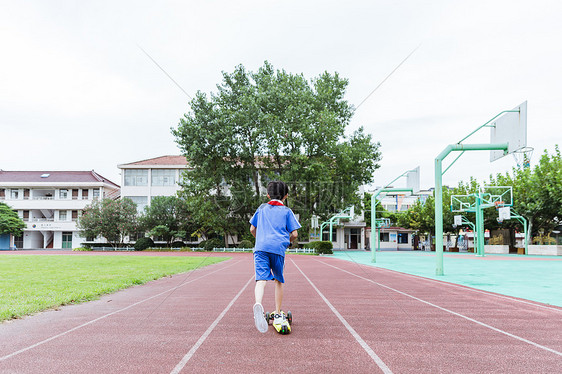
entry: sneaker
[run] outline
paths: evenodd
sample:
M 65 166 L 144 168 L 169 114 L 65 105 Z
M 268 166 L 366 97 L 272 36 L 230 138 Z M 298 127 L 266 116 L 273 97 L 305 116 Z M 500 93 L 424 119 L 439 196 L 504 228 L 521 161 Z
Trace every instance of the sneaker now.
M 284 312 L 281 311 L 279 314 L 275 314 L 274 316 L 273 325 L 274 327 L 277 331 L 278 332 L 282 334 L 287 334 L 291 332 L 291 328 L 286 316 Z
M 256 303 L 253 307 L 254 319 L 255 325 L 258 331 L 262 333 L 266 333 L 268 329 L 268 324 L 265 318 L 264 314 L 264 310 L 262 305 L 258 303 Z

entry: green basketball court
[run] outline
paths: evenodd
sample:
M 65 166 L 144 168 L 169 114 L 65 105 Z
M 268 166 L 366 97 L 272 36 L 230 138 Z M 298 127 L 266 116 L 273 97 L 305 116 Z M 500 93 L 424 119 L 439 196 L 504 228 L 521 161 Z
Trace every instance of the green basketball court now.
M 354 262 L 360 264 L 383 268 L 423 277 L 457 284 L 492 292 L 558 306 L 562 308 L 562 293 L 559 288 L 562 283 L 562 258 L 553 256 L 490 255 L 483 257 L 477 257 L 473 254 L 453 253 L 444 255 L 448 271 L 443 275 L 435 275 L 435 252 L 408 251 L 400 252 L 391 252 L 385 251 L 377 252 L 377 264 L 371 263 L 371 253 L 362 251 L 336 251 L 333 256 L 340 259 Z

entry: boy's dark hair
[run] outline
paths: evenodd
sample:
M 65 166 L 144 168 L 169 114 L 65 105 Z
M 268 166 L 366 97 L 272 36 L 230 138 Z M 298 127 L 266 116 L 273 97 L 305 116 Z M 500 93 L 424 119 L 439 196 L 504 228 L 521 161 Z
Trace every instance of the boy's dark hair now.
M 267 192 L 270 198 L 276 200 L 280 200 L 289 193 L 288 187 L 284 182 L 280 181 L 273 181 L 268 184 L 267 188 Z

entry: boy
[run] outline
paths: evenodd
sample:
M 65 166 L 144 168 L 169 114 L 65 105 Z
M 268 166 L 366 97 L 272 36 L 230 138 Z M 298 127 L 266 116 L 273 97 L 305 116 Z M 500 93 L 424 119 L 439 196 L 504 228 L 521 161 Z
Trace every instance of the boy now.
M 253 309 L 256 328 L 263 333 L 267 332 L 268 324 L 264 316 L 264 310 L 262 303 L 265 287 L 268 280 L 275 280 L 275 310 L 273 324 L 278 331 L 290 332 L 290 327 L 285 314 L 280 310 L 283 297 L 283 287 L 284 279 L 283 275 L 285 255 L 286 250 L 290 243 L 296 240 L 298 236 L 297 230 L 301 227 L 292 211 L 283 204 L 288 195 L 288 186 L 282 181 L 273 181 L 267 185 L 267 195 L 270 201 L 260 206 L 250 221 L 250 231 L 256 239 L 254 251 L 254 260 L 256 280 L 255 293 L 255 304 Z

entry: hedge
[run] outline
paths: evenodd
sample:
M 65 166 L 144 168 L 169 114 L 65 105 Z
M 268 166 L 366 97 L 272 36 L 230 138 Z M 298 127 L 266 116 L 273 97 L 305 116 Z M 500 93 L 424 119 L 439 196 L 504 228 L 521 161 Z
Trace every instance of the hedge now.
M 332 242 L 328 241 L 314 241 L 309 243 L 305 244 L 305 247 L 315 249 L 317 254 L 333 254 L 333 246 Z
M 146 249 L 154 246 L 154 243 L 152 239 L 148 237 L 142 237 L 144 238 L 139 238 L 134 245 L 135 250 L 138 251 L 142 251 Z

